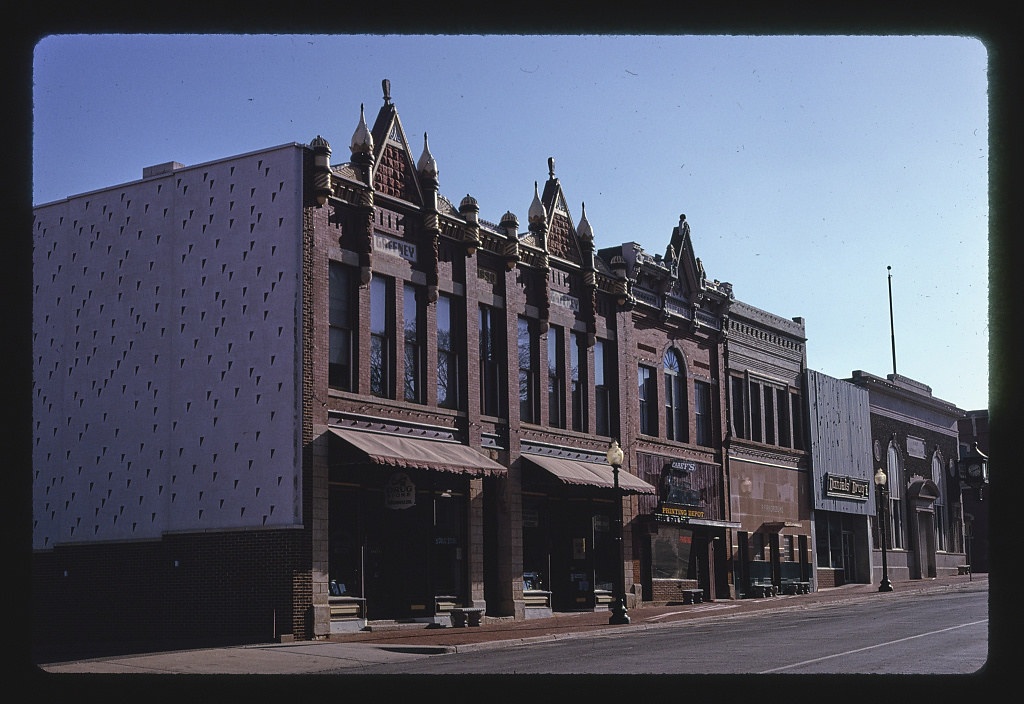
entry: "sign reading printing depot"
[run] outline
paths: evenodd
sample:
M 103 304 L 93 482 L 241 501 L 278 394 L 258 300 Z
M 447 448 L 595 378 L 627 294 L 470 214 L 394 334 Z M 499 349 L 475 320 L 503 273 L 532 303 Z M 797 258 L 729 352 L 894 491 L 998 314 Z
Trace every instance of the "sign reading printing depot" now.
M 855 478 L 843 475 L 825 473 L 825 487 L 827 496 L 839 498 L 850 498 L 860 500 L 867 500 L 869 496 L 870 484 L 868 480 Z
M 405 509 L 414 506 L 416 495 L 415 486 L 407 474 L 403 473 L 394 473 L 389 478 L 385 487 L 384 498 L 386 507 L 392 509 Z
M 373 236 L 373 247 L 375 251 L 385 252 L 396 255 L 408 261 L 415 263 L 417 260 L 417 249 L 416 245 L 394 238 L 383 235 L 375 232 Z
M 657 521 L 669 523 L 688 523 L 691 518 L 702 519 L 706 517 L 706 509 L 700 492 L 693 487 L 693 476 L 697 469 L 696 463 L 683 460 L 673 460 L 664 467 L 662 474 L 660 502 L 653 515 Z

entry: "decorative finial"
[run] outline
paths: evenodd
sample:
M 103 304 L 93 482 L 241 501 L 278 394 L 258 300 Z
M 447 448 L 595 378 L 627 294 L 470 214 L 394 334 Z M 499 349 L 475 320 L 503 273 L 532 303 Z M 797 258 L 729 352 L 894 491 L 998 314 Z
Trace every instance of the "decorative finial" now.
M 555 163 L 554 157 L 548 157 L 549 178 L 554 179 L 554 175 Z
M 382 80 L 383 97 L 385 104 L 389 104 L 391 100 L 390 91 L 390 80 L 386 78 Z

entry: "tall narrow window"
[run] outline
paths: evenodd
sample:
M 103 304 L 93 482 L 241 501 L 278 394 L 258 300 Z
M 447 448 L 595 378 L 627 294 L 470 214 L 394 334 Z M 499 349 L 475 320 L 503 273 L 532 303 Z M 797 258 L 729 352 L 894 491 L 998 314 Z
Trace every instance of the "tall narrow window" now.
M 392 374 L 391 370 L 392 344 L 389 321 L 394 317 L 392 313 L 393 300 L 389 293 L 389 280 L 373 275 L 370 286 L 370 337 L 370 390 L 373 395 L 384 397 L 392 397 Z
M 793 448 L 800 450 L 804 449 L 804 441 L 803 410 L 800 394 L 791 394 L 790 397 L 792 428 Z
M 700 381 L 694 381 L 694 400 L 696 435 L 696 444 L 709 447 L 713 445 L 712 420 L 712 387 L 708 382 Z
M 746 433 L 744 395 L 744 382 L 742 378 L 736 377 L 730 377 L 731 397 L 731 407 L 732 431 L 735 438 L 747 438 Z
M 775 419 L 775 388 L 767 385 L 763 387 L 764 423 L 765 435 L 764 442 L 768 444 L 776 444 Z
M 424 313 L 421 303 L 422 296 L 418 288 L 407 283 L 403 287 L 404 362 L 404 400 L 421 404 L 425 401 L 423 379 L 425 375 L 425 359 L 423 339 L 424 331 Z
M 353 313 L 356 293 L 352 281 L 351 270 L 336 262 L 331 262 L 329 268 L 329 361 L 328 380 L 329 386 L 347 391 L 353 390 L 352 344 L 353 340 Z
M 518 322 L 517 347 L 517 353 L 519 369 L 519 391 L 520 419 L 524 422 L 537 422 L 536 405 L 536 389 L 537 385 L 536 374 L 536 353 L 537 343 L 534 324 L 526 318 L 519 317 Z
M 888 519 L 889 547 L 899 549 L 904 548 L 903 529 L 903 516 L 901 496 L 902 475 L 898 450 L 891 442 L 887 452 L 887 480 L 886 484 L 889 494 Z
M 941 457 L 937 448 L 932 456 L 931 469 L 932 479 L 938 489 L 938 496 L 934 503 L 934 513 L 936 542 L 936 548 L 941 551 L 947 550 L 947 532 L 945 514 L 945 506 L 943 484 L 943 474 Z
M 663 360 L 665 379 L 665 413 L 666 435 L 668 439 L 686 442 L 688 433 L 687 405 L 685 379 L 685 371 L 682 366 L 681 360 L 676 350 L 668 349 L 665 354 Z
M 436 304 L 438 357 L 437 380 L 437 390 L 438 406 L 455 409 L 461 408 L 460 385 L 460 361 L 458 353 L 463 339 L 461 332 L 456 326 L 457 317 L 452 315 L 453 303 L 451 296 L 440 294 Z
M 762 442 L 762 411 L 761 386 L 756 383 L 750 383 L 749 388 L 750 416 L 750 434 L 749 439 L 758 442 Z
M 501 393 L 501 349 L 499 345 L 502 329 L 497 311 L 487 306 L 480 306 L 479 315 L 480 395 L 481 411 L 484 415 L 500 416 L 502 412 Z
M 548 334 L 548 399 L 549 423 L 552 427 L 565 428 L 565 373 L 564 350 L 564 333 L 563 328 L 556 326 L 550 326 Z
M 581 345 L 582 333 L 572 333 L 570 339 L 570 368 L 569 372 L 571 396 L 572 418 L 572 429 L 581 432 L 586 431 L 587 427 L 586 416 L 587 405 L 586 386 L 587 372 L 585 364 L 585 345 Z
M 654 369 L 641 365 L 638 369 L 638 390 L 639 394 L 640 430 L 641 434 L 657 435 L 656 395 L 655 388 L 655 373 Z
M 616 394 L 617 366 L 615 360 L 614 347 L 599 338 L 595 343 L 594 354 L 596 433 L 601 436 L 610 437 L 617 435 L 617 415 L 614 410 L 616 406 Z
M 787 389 L 776 389 L 777 429 L 777 444 L 784 447 L 792 447 L 792 438 L 790 430 L 790 412 L 789 393 Z

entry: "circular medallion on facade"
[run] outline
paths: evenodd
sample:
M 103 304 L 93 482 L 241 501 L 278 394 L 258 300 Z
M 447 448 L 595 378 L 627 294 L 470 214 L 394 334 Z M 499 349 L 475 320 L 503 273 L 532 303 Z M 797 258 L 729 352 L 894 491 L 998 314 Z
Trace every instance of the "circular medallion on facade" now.
M 881 461 L 881 448 L 880 443 L 876 438 L 873 443 L 873 449 L 874 457 L 876 461 Z

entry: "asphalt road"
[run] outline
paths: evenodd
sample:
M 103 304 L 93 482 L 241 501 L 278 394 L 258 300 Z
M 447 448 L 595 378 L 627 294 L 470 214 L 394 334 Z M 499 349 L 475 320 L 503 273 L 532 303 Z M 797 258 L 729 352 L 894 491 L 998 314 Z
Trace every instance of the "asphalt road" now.
M 664 628 L 621 633 L 605 632 L 592 636 L 485 651 L 432 655 L 333 671 L 337 674 L 380 675 L 406 674 L 411 675 L 607 675 L 617 673 L 661 675 L 700 674 L 846 674 L 967 675 L 982 669 L 988 656 L 988 600 L 986 591 L 972 591 L 915 595 L 894 594 L 818 607 L 806 611 L 760 612 L 695 621 L 666 624 Z

